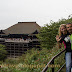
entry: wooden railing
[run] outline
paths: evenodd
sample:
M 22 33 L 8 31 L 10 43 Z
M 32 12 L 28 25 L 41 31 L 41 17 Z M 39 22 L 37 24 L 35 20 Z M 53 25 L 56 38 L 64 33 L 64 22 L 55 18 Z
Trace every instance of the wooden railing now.
M 63 50 L 52 58 L 45 67 L 42 71 L 42 72 L 46 72 L 47 71 L 49 63 L 50 64 L 54 64 L 54 59 L 58 57 L 60 55 L 65 51 L 65 49 Z M 61 70 L 65 65 L 65 62 L 62 66 L 57 72 L 60 72 Z M 54 68 L 52 68 L 52 72 L 54 72 Z

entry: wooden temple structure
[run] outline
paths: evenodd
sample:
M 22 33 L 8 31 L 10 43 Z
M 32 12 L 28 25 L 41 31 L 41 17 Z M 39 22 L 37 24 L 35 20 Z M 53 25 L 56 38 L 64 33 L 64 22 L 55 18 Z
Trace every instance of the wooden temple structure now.
M 0 44 L 4 44 L 6 47 L 7 53 L 8 51 L 7 57 L 11 57 L 15 58 L 22 55 L 23 54 L 25 54 L 23 53 L 29 49 L 34 48 L 40 48 L 39 44 L 40 46 L 40 43 L 37 37 L 36 38 L 36 34 L 38 34 L 41 28 L 36 22 L 18 22 L 18 23 L 4 30 L 0 30 Z

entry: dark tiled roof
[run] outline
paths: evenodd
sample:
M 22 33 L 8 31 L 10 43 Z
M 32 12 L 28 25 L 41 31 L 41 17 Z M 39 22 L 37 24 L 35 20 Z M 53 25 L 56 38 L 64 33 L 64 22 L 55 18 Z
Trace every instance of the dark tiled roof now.
M 4 33 L 11 34 L 29 34 L 33 33 L 37 30 L 39 32 L 41 27 L 35 22 L 18 22 L 18 23 L 4 30 Z

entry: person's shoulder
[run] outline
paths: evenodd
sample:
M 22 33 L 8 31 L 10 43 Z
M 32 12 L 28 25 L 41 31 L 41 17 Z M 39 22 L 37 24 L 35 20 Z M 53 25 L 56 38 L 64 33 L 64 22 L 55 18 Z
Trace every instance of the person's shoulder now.
M 62 34 L 60 37 L 64 37 L 65 35 Z
M 62 39 L 58 42 L 62 43 L 64 39 L 64 35 L 63 34 L 58 38 L 60 38 Z
M 67 35 L 71 35 L 68 31 L 67 34 Z

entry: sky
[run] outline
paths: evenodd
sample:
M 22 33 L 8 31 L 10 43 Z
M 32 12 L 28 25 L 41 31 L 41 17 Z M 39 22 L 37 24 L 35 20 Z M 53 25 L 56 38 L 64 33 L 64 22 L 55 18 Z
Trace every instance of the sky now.
M 58 20 L 63 18 L 67 19 L 70 14 L 71 16 L 72 12 L 72 1 L 70 0 L 0 0 L 0 31 L 2 28 L 2 30 L 7 28 L 19 22 L 35 22 L 41 26 L 44 26 L 45 24 L 49 24 L 51 20 L 56 21 L 54 22 L 58 21 Z

